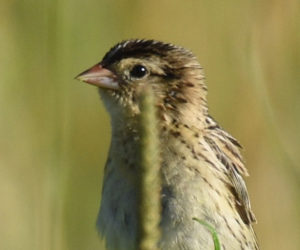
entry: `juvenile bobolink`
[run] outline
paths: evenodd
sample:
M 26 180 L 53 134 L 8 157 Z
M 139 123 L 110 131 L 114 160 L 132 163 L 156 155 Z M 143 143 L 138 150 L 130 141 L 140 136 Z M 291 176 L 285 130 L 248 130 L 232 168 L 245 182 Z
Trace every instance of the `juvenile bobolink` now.
M 207 91 L 202 68 L 194 55 L 186 49 L 170 44 L 152 40 L 127 40 L 116 45 L 106 54 L 101 62 L 79 75 L 78 79 L 98 86 L 103 101 L 111 117 L 112 139 L 105 170 L 101 205 L 97 224 L 101 234 L 106 237 L 107 249 L 122 250 L 134 250 L 137 238 L 137 211 L 138 207 L 137 172 L 139 165 L 138 151 L 139 143 L 138 118 L 140 111 L 138 97 L 140 86 L 147 85 L 152 87 L 155 97 L 161 131 L 160 142 L 162 146 L 162 219 L 161 224 L 162 236 L 158 246 L 164 250 L 185 250 L 214 249 L 214 244 L 209 231 L 202 225 L 192 219 L 194 217 L 207 222 L 216 229 L 223 250 L 259 249 L 251 224 L 256 221 L 251 209 L 247 189 L 242 175 L 248 175 L 239 151 L 240 145 L 231 135 L 224 131 L 208 113 L 206 98 Z

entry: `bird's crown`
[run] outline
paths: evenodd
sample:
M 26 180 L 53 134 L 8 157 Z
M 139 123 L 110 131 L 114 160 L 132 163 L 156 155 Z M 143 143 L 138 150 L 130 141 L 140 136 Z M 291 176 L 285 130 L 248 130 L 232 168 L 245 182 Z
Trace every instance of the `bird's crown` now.
M 183 57 L 191 58 L 195 59 L 194 55 L 188 50 L 184 48 L 170 43 L 166 43 L 159 41 L 155 40 L 135 39 L 131 39 L 129 40 L 125 40 L 117 44 L 108 51 L 104 57 L 102 61 L 102 65 L 108 65 L 121 60 L 125 58 L 145 56 L 144 57 L 155 55 L 160 57 L 164 57 L 169 56 L 173 54 L 180 55 Z

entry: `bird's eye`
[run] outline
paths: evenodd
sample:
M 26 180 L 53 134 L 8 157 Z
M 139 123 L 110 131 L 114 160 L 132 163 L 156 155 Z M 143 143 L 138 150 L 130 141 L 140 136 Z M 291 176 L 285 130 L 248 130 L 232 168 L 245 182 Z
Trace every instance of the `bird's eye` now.
M 136 78 L 140 78 L 144 77 L 147 73 L 148 72 L 146 67 L 142 65 L 138 65 L 140 64 L 136 65 L 132 68 L 130 72 L 130 76 Z

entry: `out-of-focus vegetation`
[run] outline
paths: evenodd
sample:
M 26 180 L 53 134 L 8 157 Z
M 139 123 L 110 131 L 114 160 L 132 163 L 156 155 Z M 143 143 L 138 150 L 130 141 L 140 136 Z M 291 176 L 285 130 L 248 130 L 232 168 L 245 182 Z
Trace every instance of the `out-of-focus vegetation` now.
M 251 175 L 247 180 L 253 207 L 259 222 L 255 227 L 262 249 L 268 250 L 279 249 L 300 250 L 300 153 L 300 69 L 300 2 L 296 0 L 267 0 L 227 1 L 205 0 L 179 1 L 96 0 L 86 1 L 48 0 L 6 1 L 2 0 L 0 11 L 0 222 L 0 250 L 86 250 L 103 249 L 103 243 L 97 235 L 95 224 L 100 198 L 103 167 L 109 145 L 109 119 L 98 96 L 96 88 L 73 80 L 75 75 L 100 60 L 105 52 L 115 43 L 125 38 L 155 38 L 184 46 L 194 51 L 205 69 L 209 91 L 209 104 L 212 115 L 245 146 L 244 156 Z
M 162 206 L 161 197 L 161 159 L 160 155 L 161 151 L 161 146 L 159 142 L 159 129 L 157 116 L 157 112 L 155 104 L 155 96 L 150 86 L 146 86 L 141 89 L 141 93 L 138 99 L 139 99 L 141 109 L 141 113 L 139 121 L 139 132 L 141 137 L 140 144 L 140 153 L 139 183 L 139 206 L 138 241 L 136 249 L 141 250 L 159 250 L 158 246 L 161 235 L 160 227 Z

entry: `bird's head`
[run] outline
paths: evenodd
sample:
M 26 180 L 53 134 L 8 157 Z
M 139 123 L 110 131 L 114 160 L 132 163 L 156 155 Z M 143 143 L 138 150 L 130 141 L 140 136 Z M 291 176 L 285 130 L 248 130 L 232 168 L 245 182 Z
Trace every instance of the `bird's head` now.
M 115 45 L 104 57 L 101 62 L 77 76 L 79 80 L 98 86 L 103 100 L 107 108 L 113 119 L 118 119 L 122 117 L 134 117 L 140 112 L 139 105 L 139 95 L 145 85 L 151 86 L 154 92 L 159 110 L 160 115 L 164 120 L 169 121 L 175 119 L 183 119 L 184 114 L 189 114 L 190 119 L 194 119 L 197 115 L 196 113 L 206 113 L 206 88 L 202 68 L 193 54 L 189 51 L 181 47 L 170 44 L 152 40 L 128 40 Z

